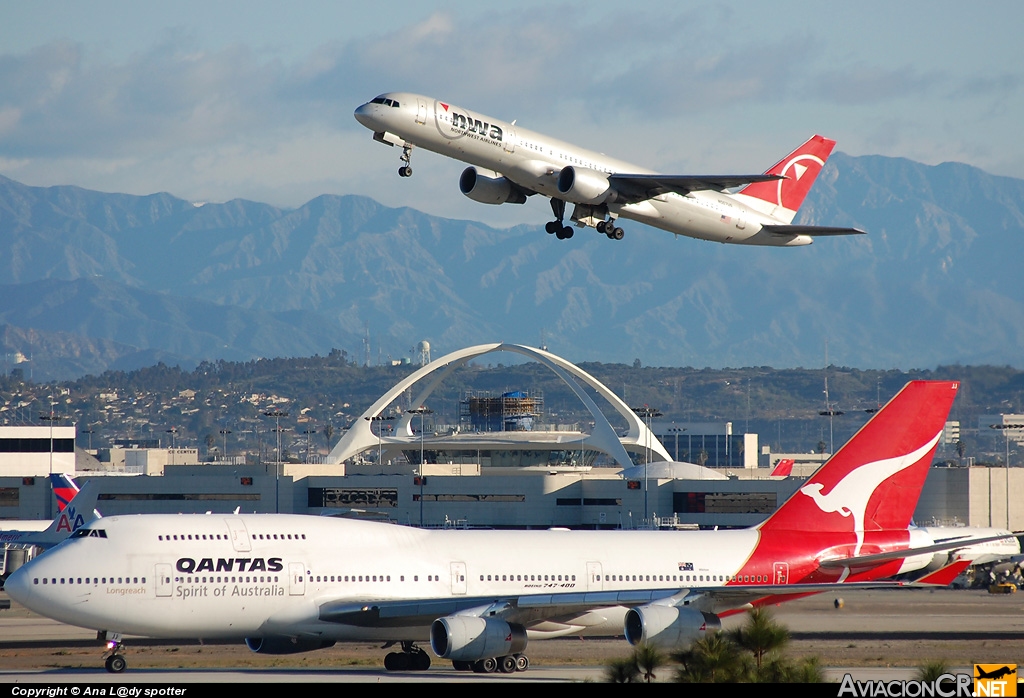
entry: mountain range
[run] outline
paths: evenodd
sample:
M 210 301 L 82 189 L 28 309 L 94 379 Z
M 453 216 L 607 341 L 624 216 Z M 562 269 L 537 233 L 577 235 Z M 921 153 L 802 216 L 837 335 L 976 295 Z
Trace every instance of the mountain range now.
M 203 360 L 324 354 L 336 347 L 371 363 L 408 356 L 420 340 L 430 341 L 435 356 L 475 343 L 507 341 L 546 346 L 572 361 L 634 362 L 668 366 L 821 366 L 828 346 L 829 363 L 866 368 L 921 368 L 950 363 L 1024 365 L 1024 180 L 994 176 L 958 162 L 931 166 L 903 159 L 837 153 L 828 162 L 795 222 L 863 228 L 868 235 L 821 239 L 806 248 L 762 248 L 712 244 L 630 224 L 624 241 L 612 241 L 587 229 L 562 242 L 532 224 L 499 230 L 477 222 L 437 218 L 409 208 L 389 208 L 365 197 L 323 195 L 293 210 L 243 200 L 197 205 L 165 193 L 143 196 L 102 193 L 71 186 L 33 187 L 0 176 L 0 337 L 7 370 L 19 364 L 38 381 L 150 365 L 157 361 L 189 367 Z

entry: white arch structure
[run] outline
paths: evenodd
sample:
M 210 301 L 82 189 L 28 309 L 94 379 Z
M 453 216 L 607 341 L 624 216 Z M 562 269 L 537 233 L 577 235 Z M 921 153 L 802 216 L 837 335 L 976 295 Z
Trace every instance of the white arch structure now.
M 544 350 L 517 344 L 493 343 L 468 347 L 448 354 L 422 367 L 400 381 L 370 406 L 352 425 L 328 455 L 327 462 L 337 464 L 379 445 L 379 438 L 372 431 L 371 422 L 405 391 L 426 377 L 432 376 L 411 404 L 422 405 L 438 386 L 455 370 L 476 357 L 494 352 L 507 351 L 528 357 L 547 367 L 566 383 L 587 407 L 594 419 L 594 431 L 588 438 L 588 444 L 608 454 L 624 469 L 633 466 L 625 447 L 630 446 L 639 451 L 650 448 L 652 459 L 671 461 L 669 453 L 643 422 L 621 399 L 598 380 L 572 363 Z M 592 399 L 573 378 L 578 379 L 598 392 L 626 421 L 628 428 L 626 435 L 620 438 Z M 408 439 L 413 439 L 412 421 L 415 415 L 405 412 L 395 428 L 395 434 Z

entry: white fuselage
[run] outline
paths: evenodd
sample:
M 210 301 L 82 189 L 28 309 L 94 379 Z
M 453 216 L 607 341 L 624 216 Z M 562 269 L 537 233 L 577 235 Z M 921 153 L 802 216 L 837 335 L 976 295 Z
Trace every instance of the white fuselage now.
M 185 516 L 146 515 L 103 518 L 104 537 L 76 537 L 26 565 L 8 583 L 12 598 L 63 622 L 87 628 L 153 637 L 228 638 L 307 632 L 338 640 L 377 639 L 426 639 L 429 623 L 408 629 L 356 627 L 318 619 L 321 603 L 434 600 L 464 597 L 501 597 L 577 592 L 634 590 L 638 592 L 720 586 L 743 565 L 759 538 L 755 530 L 711 532 L 571 531 L 429 531 L 394 525 L 297 515 Z M 534 637 L 591 631 L 621 635 L 623 609 L 592 612 L 533 628 Z
M 355 110 L 357 120 L 394 145 L 408 144 L 438 153 L 502 175 L 523 188 L 557 199 L 561 196 L 557 186 L 558 173 L 565 167 L 573 166 L 608 174 L 658 174 L 651 170 L 564 142 L 527 129 L 423 96 L 406 93 L 387 93 L 391 104 L 367 103 Z M 805 235 L 781 237 L 761 232 L 761 226 L 786 222 L 758 211 L 744 203 L 742 195 L 732 195 L 712 190 L 703 190 L 684 195 L 666 193 L 638 203 L 608 204 L 610 213 L 674 233 L 711 241 L 779 246 L 810 245 L 812 237 Z

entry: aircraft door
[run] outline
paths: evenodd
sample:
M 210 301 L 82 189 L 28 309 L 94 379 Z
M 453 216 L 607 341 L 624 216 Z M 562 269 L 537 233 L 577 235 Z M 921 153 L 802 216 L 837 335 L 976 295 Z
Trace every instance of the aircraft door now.
M 602 566 L 600 562 L 587 562 L 588 590 L 593 591 L 599 591 L 603 590 L 603 585 Z
M 156 564 L 155 570 L 156 584 L 156 597 L 171 597 L 173 585 L 172 568 L 170 564 L 164 563 Z
M 233 547 L 236 552 L 249 552 L 251 549 L 251 540 L 242 518 L 225 518 L 225 522 L 229 530 L 231 540 Z
M 421 124 L 425 124 L 427 115 L 427 102 L 423 99 L 417 99 L 417 106 L 416 123 Z
M 289 595 L 294 596 L 302 596 L 305 592 L 306 575 L 303 563 L 289 563 Z
M 775 562 L 773 566 L 774 579 L 773 583 L 781 585 L 788 584 L 789 563 L 785 562 Z
M 503 144 L 505 152 L 510 153 L 514 153 L 515 149 L 515 133 L 513 127 L 508 127 L 504 134 L 505 138 Z
M 466 564 L 463 562 L 452 562 L 450 566 L 451 568 L 451 587 L 453 595 L 463 595 L 467 594 L 467 577 Z

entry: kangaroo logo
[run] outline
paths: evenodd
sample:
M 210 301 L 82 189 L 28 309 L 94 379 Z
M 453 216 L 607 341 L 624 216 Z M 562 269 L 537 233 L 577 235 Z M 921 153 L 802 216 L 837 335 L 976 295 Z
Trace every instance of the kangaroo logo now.
M 854 556 L 858 555 L 863 543 L 865 514 L 868 502 L 875 491 L 885 480 L 918 462 L 936 445 L 942 434 L 942 429 L 932 439 L 911 453 L 867 463 L 856 468 L 843 477 L 827 494 L 822 494 L 823 484 L 815 482 L 801 487 L 799 491 L 812 499 L 817 507 L 824 513 L 838 513 L 844 517 L 852 517 L 857 541 Z

